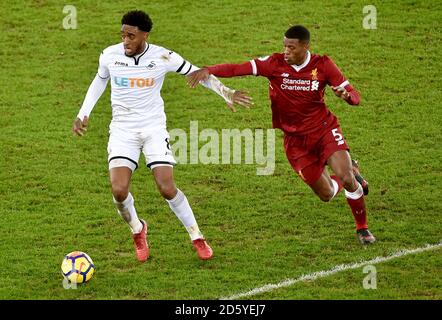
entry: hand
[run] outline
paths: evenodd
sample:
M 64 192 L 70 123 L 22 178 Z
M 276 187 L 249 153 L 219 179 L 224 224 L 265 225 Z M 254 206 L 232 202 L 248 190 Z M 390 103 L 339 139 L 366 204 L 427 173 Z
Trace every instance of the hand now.
M 83 136 L 86 133 L 87 129 L 88 121 L 88 117 L 86 116 L 84 116 L 83 121 L 81 119 L 77 118 L 75 120 L 73 124 L 72 129 L 73 134 L 75 134 L 79 136 Z
M 248 96 L 246 92 L 235 90 L 233 94 L 231 99 L 232 101 L 231 103 L 227 103 L 228 108 L 233 112 L 236 112 L 236 107 L 235 109 L 234 104 L 237 104 L 244 107 L 248 109 L 253 105 L 252 98 Z
M 336 96 L 337 96 L 345 100 L 347 100 L 351 97 L 350 96 L 349 92 L 345 90 L 345 88 L 337 86 L 333 87 L 331 87 Z
M 208 70 L 206 69 L 208 68 L 203 68 L 193 72 L 187 76 L 188 80 L 188 84 L 191 88 L 195 88 L 199 83 L 201 81 L 207 80 L 208 79 L 210 75 Z

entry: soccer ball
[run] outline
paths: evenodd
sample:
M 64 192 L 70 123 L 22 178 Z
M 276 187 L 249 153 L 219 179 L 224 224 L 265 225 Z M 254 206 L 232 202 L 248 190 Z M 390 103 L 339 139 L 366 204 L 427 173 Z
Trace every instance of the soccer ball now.
M 84 283 L 90 280 L 95 271 L 95 267 L 92 260 L 86 253 L 79 251 L 75 251 L 66 255 L 63 261 L 61 266 L 62 274 L 69 282 L 74 283 Z

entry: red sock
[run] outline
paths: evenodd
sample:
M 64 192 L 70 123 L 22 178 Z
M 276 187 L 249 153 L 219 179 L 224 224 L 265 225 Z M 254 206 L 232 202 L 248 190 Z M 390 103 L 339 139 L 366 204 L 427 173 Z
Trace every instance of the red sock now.
M 365 201 L 363 194 L 359 199 L 354 200 L 354 199 L 347 198 L 347 201 L 352 211 L 355 221 L 357 230 L 364 229 L 368 228 Z

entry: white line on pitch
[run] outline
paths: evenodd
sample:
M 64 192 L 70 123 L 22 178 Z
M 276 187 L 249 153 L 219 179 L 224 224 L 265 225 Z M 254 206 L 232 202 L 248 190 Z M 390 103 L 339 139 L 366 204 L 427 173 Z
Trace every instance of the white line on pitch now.
M 230 296 L 218 298 L 221 300 L 233 300 L 253 296 L 258 294 L 272 291 L 280 288 L 287 287 L 299 282 L 305 281 L 309 281 L 335 274 L 339 272 L 353 269 L 357 269 L 363 266 L 377 264 L 410 254 L 420 253 L 426 251 L 437 249 L 442 247 L 442 240 L 440 243 L 432 245 L 428 244 L 423 247 L 412 249 L 406 249 L 400 250 L 389 256 L 383 257 L 377 257 L 371 260 L 350 264 L 344 264 L 338 265 L 327 271 L 320 271 L 305 275 L 295 279 L 287 279 L 276 284 L 269 284 L 249 290 L 250 291 L 234 294 Z

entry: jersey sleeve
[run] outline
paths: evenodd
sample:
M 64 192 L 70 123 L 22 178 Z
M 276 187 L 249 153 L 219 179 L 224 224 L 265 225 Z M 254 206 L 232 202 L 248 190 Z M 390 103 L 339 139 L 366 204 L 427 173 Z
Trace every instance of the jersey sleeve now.
M 241 64 L 221 64 L 207 67 L 208 70 L 210 74 L 221 77 L 230 77 L 248 75 L 252 75 L 253 73 L 252 67 L 252 63 L 249 61 L 246 62 Z
M 104 52 L 103 50 L 99 58 L 99 64 L 97 73 L 100 78 L 104 79 L 108 79 L 110 75 L 109 70 L 105 61 L 106 61 L 106 56 Z
M 194 71 L 198 70 L 198 68 L 197 68 L 183 58 L 177 53 L 172 51 L 168 51 L 164 54 L 167 56 L 167 72 L 175 72 L 182 75 L 187 75 Z
M 344 88 L 349 94 L 349 99 L 346 100 L 347 103 L 351 105 L 358 105 L 360 102 L 360 98 L 359 91 L 355 90 L 336 65 L 328 56 L 324 56 L 324 68 L 326 76 L 327 83 L 331 86 L 338 86 Z
M 264 56 L 266 57 L 257 58 L 250 61 L 250 62 L 252 66 L 252 71 L 253 75 L 257 76 L 261 76 L 268 77 L 271 75 L 272 71 L 272 67 L 271 65 L 273 61 L 273 56 Z
M 347 89 L 346 87 L 350 85 L 349 81 L 347 80 L 340 70 L 336 65 L 329 57 L 325 56 L 324 57 L 324 64 L 325 74 L 327 82 L 330 86 L 339 86 L 344 88 Z
M 89 116 L 97 102 L 105 90 L 109 79 L 104 79 L 97 73 L 88 90 L 82 105 L 76 117 L 83 120 L 85 116 L 89 117 Z

